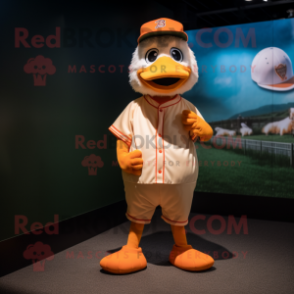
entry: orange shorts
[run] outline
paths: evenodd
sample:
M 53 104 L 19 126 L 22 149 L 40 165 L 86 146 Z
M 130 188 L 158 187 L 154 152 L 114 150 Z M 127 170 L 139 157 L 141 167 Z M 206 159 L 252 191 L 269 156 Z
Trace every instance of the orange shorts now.
M 196 186 L 196 182 L 192 182 L 183 184 L 140 184 L 129 182 L 124 182 L 125 189 L 126 201 L 128 206 L 126 215 L 129 220 L 136 223 L 149 224 L 157 206 L 161 206 L 162 210 L 162 217 L 164 221 L 171 225 L 184 226 L 188 224 L 188 217 L 190 212 L 194 191 Z

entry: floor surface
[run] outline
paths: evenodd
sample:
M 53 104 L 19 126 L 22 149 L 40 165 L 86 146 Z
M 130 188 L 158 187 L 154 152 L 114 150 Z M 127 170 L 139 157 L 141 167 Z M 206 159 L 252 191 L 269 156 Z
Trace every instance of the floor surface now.
M 148 293 L 206 293 L 213 294 L 228 293 L 289 294 L 294 292 L 294 263 L 294 223 L 268 221 L 249 219 L 237 233 L 234 228 L 230 234 L 231 221 L 223 217 L 210 223 L 213 219 L 212 216 L 206 215 L 204 220 L 195 220 L 195 214 L 190 215 L 190 224 L 186 227 L 188 241 L 194 248 L 206 252 L 215 258 L 214 268 L 204 272 L 189 272 L 181 270 L 168 263 L 168 255 L 173 245 L 173 241 L 169 225 L 160 218 L 160 211 L 157 210 L 150 225 L 146 226 L 140 245 L 148 261 L 147 268 L 141 272 L 125 275 L 115 275 L 104 273 L 99 266 L 99 261 L 107 252 L 116 250 L 125 244 L 130 223 L 127 221 L 123 224 L 55 255 L 53 260 L 45 260 L 44 271 L 36 271 L 32 265 L 0 278 L 0 293 L 15 294 L 58 294 L 125 293 L 129 294 Z M 238 224 L 240 219 L 235 217 L 233 220 Z M 247 224 L 248 234 L 246 234 L 246 225 Z

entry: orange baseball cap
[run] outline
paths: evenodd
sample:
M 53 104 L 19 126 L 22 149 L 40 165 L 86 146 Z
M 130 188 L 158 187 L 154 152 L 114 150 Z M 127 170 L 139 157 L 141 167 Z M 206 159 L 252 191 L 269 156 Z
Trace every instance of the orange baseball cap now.
M 184 31 L 183 26 L 180 22 L 167 18 L 158 18 L 160 19 L 153 20 L 146 23 L 142 25 L 140 31 L 140 35 L 137 41 L 139 43 L 145 39 L 156 35 L 171 35 L 179 37 L 185 40 L 185 41 L 189 40 L 187 35 Z

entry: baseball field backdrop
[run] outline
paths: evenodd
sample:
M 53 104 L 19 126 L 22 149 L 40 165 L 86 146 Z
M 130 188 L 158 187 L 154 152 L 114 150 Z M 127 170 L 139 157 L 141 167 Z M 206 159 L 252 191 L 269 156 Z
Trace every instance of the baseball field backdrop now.
M 196 190 L 200 191 L 294 198 L 293 184 L 294 178 L 293 148 L 294 140 L 294 81 L 292 60 L 294 62 L 294 19 L 289 19 L 188 31 L 189 43 L 197 58 L 199 70 L 199 80 L 192 90 L 183 95 L 198 107 L 205 118 L 214 129 L 214 138 L 207 144 L 196 144 L 197 151 L 200 163 L 200 172 Z

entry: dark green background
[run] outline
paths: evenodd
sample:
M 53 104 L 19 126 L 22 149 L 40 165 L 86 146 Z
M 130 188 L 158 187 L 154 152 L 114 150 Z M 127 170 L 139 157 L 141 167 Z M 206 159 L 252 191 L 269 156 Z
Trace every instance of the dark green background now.
M 129 85 L 127 70 L 131 60 L 132 54 L 136 47 L 140 27 L 144 22 L 164 16 L 173 18 L 173 13 L 150 0 L 143 11 L 136 11 L 133 5 L 127 3 L 101 4 L 93 6 L 86 3 L 81 7 L 72 2 L 53 2 L 49 5 L 30 1 L 2 1 L 0 5 L 1 38 L 0 95 L 0 162 L 1 182 L 0 191 L 1 203 L 0 220 L 1 226 L 0 241 L 14 236 L 14 215 L 25 215 L 28 219 L 27 230 L 34 221 L 44 224 L 54 221 L 54 214 L 59 215 L 59 220 L 64 220 L 124 199 L 124 194 L 120 170 L 118 166 L 112 166 L 112 161 L 116 161 L 115 138 L 107 129 L 131 100 L 137 99 L 141 95 L 133 91 Z M 77 35 L 80 28 L 88 28 L 94 33 L 103 27 L 117 34 L 112 44 L 104 48 L 98 46 L 92 37 L 94 48 L 85 46 L 64 47 L 64 28 L 74 29 Z M 29 30 L 29 40 L 36 34 L 46 37 L 54 33 L 57 26 L 61 27 L 61 48 L 32 48 L 14 48 L 14 27 L 23 27 Z M 33 74 L 25 74 L 23 67 L 29 58 L 35 58 L 38 54 L 51 59 L 56 67 L 56 73 L 51 76 L 47 75 L 46 86 L 33 86 Z M 75 135 L 83 135 L 86 140 L 99 141 L 107 134 L 107 149 L 75 149 Z M 105 165 L 97 170 L 97 176 L 88 176 L 87 168 L 80 165 L 83 158 L 91 154 L 100 155 Z M 67 73 L 68 65 L 75 65 L 79 68 L 84 64 L 88 71 L 91 64 L 96 64 L 96 73 Z M 100 64 L 115 65 L 117 69 L 115 73 L 98 74 L 97 69 Z M 128 31 L 127 41 L 118 42 L 117 33 Z M 120 64 L 124 65 L 123 75 L 117 71 Z

